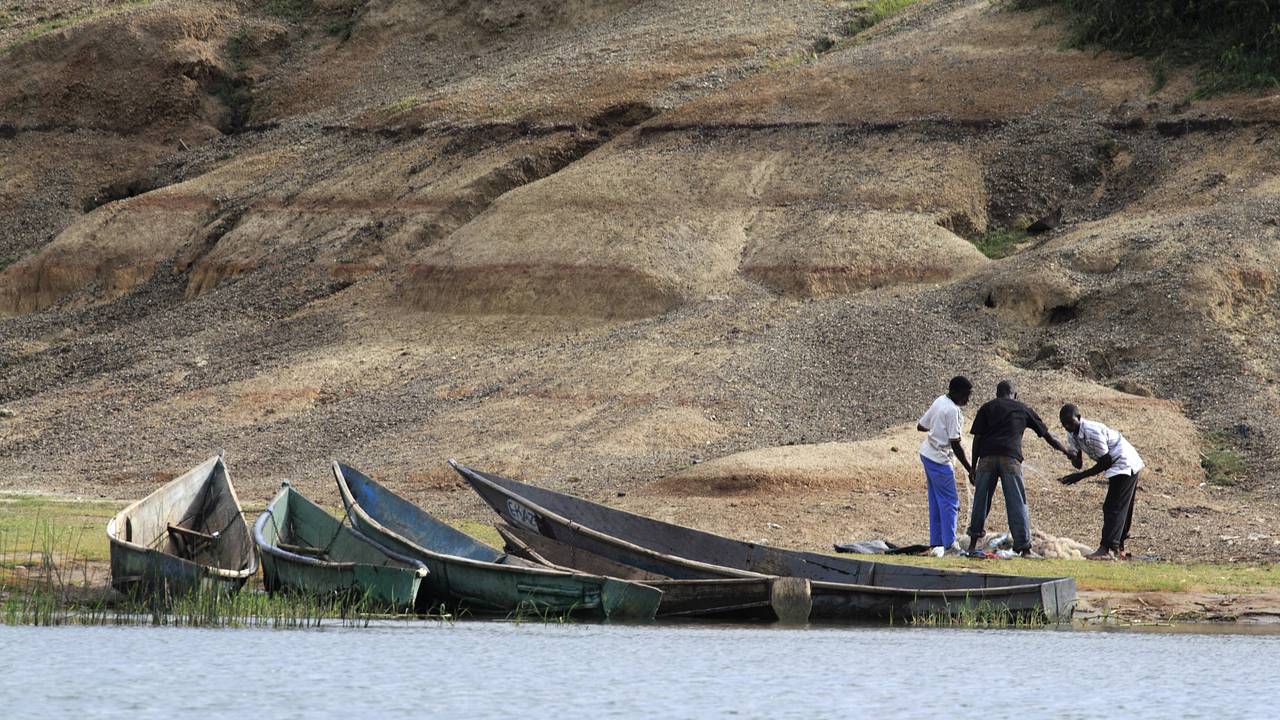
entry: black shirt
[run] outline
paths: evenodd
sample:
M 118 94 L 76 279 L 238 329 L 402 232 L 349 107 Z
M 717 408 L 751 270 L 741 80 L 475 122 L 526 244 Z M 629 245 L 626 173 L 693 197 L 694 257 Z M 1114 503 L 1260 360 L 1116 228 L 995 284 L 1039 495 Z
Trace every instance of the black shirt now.
M 1022 462 L 1022 436 L 1025 429 L 1030 428 L 1040 437 L 1047 438 L 1050 430 L 1033 410 L 1018 400 L 1007 398 L 996 398 L 982 405 L 975 417 L 970 433 L 976 436 L 974 450 L 975 456 L 1007 456 Z

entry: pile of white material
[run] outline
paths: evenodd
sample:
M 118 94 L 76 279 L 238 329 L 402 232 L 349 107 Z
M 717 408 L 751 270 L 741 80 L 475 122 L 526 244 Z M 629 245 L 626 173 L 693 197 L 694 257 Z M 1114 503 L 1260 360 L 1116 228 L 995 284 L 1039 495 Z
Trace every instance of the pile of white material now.
M 1032 551 L 1037 554 L 1047 559 L 1070 559 L 1083 560 L 1084 556 L 1092 552 L 1093 548 L 1067 537 L 1056 537 L 1039 530 L 1032 530 Z M 1010 548 L 1011 544 L 1008 535 L 1004 533 L 989 533 L 981 540 L 980 547 L 993 551 L 999 548 Z

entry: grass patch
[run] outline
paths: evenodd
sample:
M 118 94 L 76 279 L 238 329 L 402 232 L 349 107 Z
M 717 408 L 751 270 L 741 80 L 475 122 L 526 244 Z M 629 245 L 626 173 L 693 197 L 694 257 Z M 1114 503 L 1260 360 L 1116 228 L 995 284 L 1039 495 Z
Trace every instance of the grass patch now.
M 1223 431 L 1215 431 L 1202 436 L 1201 459 L 1200 463 L 1205 472 L 1207 482 L 1211 485 L 1223 487 L 1236 485 L 1246 474 L 1247 466 L 1231 435 Z
M 382 109 L 385 114 L 389 116 L 394 116 L 409 112 L 417 108 L 422 104 L 422 100 L 415 95 L 410 95 L 402 97 L 398 100 L 383 107 Z
M 265 12 L 276 17 L 293 22 L 299 22 L 312 14 L 313 9 L 312 0 L 270 0 L 263 8 Z
M 858 8 L 859 14 L 855 19 L 848 21 L 843 34 L 853 36 L 893 16 L 920 0 L 870 0 Z
M 983 235 L 971 242 L 986 256 L 993 259 L 997 259 L 1009 256 L 1017 250 L 1017 245 L 1023 242 L 1029 237 L 1025 230 L 1013 228 L 997 228 L 990 229 Z
M 492 547 L 500 549 L 506 544 L 492 524 L 467 520 L 448 521 L 451 526 Z
M 867 5 L 866 11 L 869 22 L 868 27 L 883 21 L 896 14 L 920 0 L 871 0 Z
M 59 547 L 78 546 L 78 554 L 91 561 L 106 562 L 110 555 L 105 529 L 107 521 L 124 507 L 124 503 L 109 501 L 88 501 L 42 496 L 0 495 L 0 539 L 0 547 L 8 548 L 11 554 L 21 541 L 33 541 L 19 551 L 38 549 L 34 540 L 48 533 Z M 12 558 L 0 558 L 0 564 L 12 564 Z
M 911 616 L 906 621 L 909 625 L 924 627 L 999 628 L 1045 628 L 1051 624 L 1042 613 L 1016 613 L 1007 608 L 984 601 L 974 606 L 966 605 L 954 611 L 938 611 Z
M 242 73 L 246 71 L 248 66 L 245 56 L 245 49 L 248 38 L 248 29 L 242 26 L 234 33 L 228 37 L 225 46 L 225 52 L 227 57 L 230 61 L 236 73 Z
M 889 563 L 1040 577 L 1074 577 L 1080 590 L 1132 592 L 1179 592 L 1248 593 L 1280 588 L 1280 564 L 1263 564 L 1181 564 L 1161 562 L 1096 562 L 1077 560 L 1037 560 L 1019 559 L 982 561 L 963 558 L 895 557 Z

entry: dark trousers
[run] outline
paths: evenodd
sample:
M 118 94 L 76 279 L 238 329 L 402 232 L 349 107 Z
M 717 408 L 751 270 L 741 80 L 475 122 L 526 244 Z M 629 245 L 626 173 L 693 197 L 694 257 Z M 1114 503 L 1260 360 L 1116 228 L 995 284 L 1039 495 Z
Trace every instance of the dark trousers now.
M 1131 529 L 1139 473 L 1115 476 L 1108 479 L 1108 489 L 1103 506 L 1103 522 L 1101 547 L 1113 551 L 1123 551 Z
M 974 473 L 975 490 L 971 508 L 971 517 L 967 534 L 972 538 L 981 538 L 985 533 L 985 522 L 990 510 L 997 481 L 1002 487 L 1013 545 L 1016 551 L 1029 550 L 1031 545 L 1029 513 L 1027 505 L 1021 463 L 1012 457 L 998 456 L 981 456 Z

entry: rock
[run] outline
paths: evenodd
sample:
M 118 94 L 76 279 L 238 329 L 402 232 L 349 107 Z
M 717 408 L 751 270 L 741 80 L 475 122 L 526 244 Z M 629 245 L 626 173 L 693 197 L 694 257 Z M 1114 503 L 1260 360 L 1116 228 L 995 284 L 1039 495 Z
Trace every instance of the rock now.
M 0 418 L 13 418 L 17 417 L 17 412 L 11 409 L 7 408 L 0 408 Z

